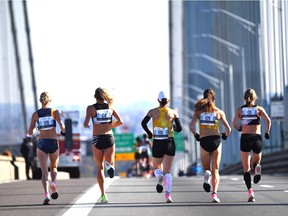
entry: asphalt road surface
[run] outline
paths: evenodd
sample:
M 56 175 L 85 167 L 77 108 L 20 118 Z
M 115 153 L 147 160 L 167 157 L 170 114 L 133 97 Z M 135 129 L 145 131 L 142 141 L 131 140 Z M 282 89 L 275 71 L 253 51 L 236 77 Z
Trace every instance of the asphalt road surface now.
M 241 176 L 222 176 L 218 193 L 221 203 L 211 203 L 211 194 L 204 192 L 202 187 L 203 181 L 202 176 L 194 177 L 181 177 L 173 178 L 172 197 L 174 203 L 166 203 L 165 196 L 165 191 L 160 194 L 155 191 L 156 182 L 156 178 L 123 178 L 115 177 L 112 179 L 106 178 L 106 191 L 109 201 L 107 204 L 99 204 L 100 191 L 95 178 L 87 178 L 64 180 L 58 180 L 57 185 L 59 196 L 58 200 L 51 200 L 50 205 L 46 206 L 42 205 L 44 197 L 41 181 L 37 180 L 25 181 L 16 181 L 0 184 L 0 215 L 7 216 L 49 216 L 72 215 L 85 216 L 100 215 L 98 216 L 129 215 L 145 216 L 154 215 L 158 216 L 179 215 L 185 215 L 206 216 L 210 215 L 233 216 L 243 215 L 248 216 L 277 216 L 287 215 L 288 211 L 288 176 L 268 175 L 263 175 L 261 181 L 256 185 L 252 184 L 255 194 L 256 203 L 247 203 L 248 196 L 246 188 Z

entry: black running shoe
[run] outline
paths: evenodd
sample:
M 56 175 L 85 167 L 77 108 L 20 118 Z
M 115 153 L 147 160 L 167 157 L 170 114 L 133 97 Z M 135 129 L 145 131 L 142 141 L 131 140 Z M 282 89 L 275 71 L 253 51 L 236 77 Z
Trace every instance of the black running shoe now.
M 203 189 L 208 193 L 209 191 L 210 193 L 211 187 L 209 183 L 205 183 L 204 181 L 203 185 Z
M 163 189 L 163 186 L 161 184 L 157 184 L 156 187 L 156 189 L 158 193 L 162 193 Z
M 107 170 L 108 177 L 109 176 L 111 178 L 113 178 L 115 173 L 114 169 L 111 167 Z
M 254 184 L 257 184 L 261 179 L 261 165 L 259 164 L 257 164 L 255 168 L 253 180 Z
M 50 205 L 49 201 L 50 201 L 49 197 L 45 197 L 43 204 L 44 205 Z
M 58 193 L 56 192 L 54 193 L 52 193 L 51 196 L 52 199 L 57 199 L 58 197 Z
M 52 192 L 51 197 L 53 199 L 57 199 L 58 197 L 58 193 L 56 189 L 56 185 L 53 181 L 52 183 L 51 181 L 50 188 Z

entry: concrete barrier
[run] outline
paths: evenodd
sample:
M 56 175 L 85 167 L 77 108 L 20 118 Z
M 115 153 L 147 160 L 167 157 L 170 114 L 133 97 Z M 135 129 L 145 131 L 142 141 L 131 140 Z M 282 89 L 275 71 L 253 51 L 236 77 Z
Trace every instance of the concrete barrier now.
M 0 173 L 0 180 L 2 181 L 20 179 L 18 180 L 22 180 L 26 179 L 25 168 L 25 162 L 24 158 L 21 157 L 7 156 L 0 155 L 0 168 L 1 166 Z
M 1 182 L 15 180 L 26 180 L 25 165 L 25 161 L 23 157 L 18 157 L 10 156 L 0 155 L 0 180 Z M 63 172 L 58 172 L 57 177 L 58 181 L 59 180 L 69 179 L 69 173 Z M 30 176 L 32 176 L 32 170 L 30 170 Z M 51 180 L 50 174 L 49 176 L 49 180 Z
M 1 166 L 0 175 L 0 179 L 1 181 L 10 180 L 14 179 L 14 170 L 11 164 L 12 157 L 4 156 L 0 155 L 0 168 Z

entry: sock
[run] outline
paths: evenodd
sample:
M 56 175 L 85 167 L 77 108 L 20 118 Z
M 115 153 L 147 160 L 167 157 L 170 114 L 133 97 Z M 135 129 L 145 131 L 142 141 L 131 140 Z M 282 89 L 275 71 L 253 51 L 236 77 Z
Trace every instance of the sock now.
M 164 179 L 166 191 L 166 194 L 170 194 L 171 193 L 172 181 L 172 177 L 170 173 L 168 173 L 164 175 Z
M 106 161 L 105 160 L 104 165 L 106 169 L 107 170 L 108 170 L 112 167 L 114 169 L 110 163 Z
M 244 180 L 248 190 L 249 189 L 251 188 L 251 176 L 250 172 L 246 172 L 245 174 L 244 172 Z
M 253 169 L 255 169 L 255 167 L 256 167 L 258 163 L 257 162 L 253 164 Z
M 157 179 L 160 179 L 158 178 L 163 176 L 163 173 L 161 169 L 156 169 L 155 171 L 154 169 L 154 174 Z

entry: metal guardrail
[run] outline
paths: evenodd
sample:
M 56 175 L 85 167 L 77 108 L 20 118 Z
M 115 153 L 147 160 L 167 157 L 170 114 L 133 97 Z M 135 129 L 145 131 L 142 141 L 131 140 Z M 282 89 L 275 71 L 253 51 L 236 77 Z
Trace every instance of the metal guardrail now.
M 281 151 L 268 154 L 263 154 L 263 156 L 261 161 L 262 173 L 264 174 L 268 174 L 287 173 L 288 171 L 288 149 L 284 150 L 281 150 Z M 221 174 L 226 174 L 224 175 L 233 174 L 243 174 L 242 164 L 243 163 L 239 162 L 232 165 L 226 167 L 221 170 L 220 171 Z

